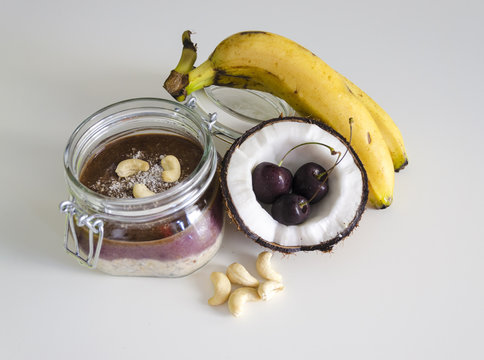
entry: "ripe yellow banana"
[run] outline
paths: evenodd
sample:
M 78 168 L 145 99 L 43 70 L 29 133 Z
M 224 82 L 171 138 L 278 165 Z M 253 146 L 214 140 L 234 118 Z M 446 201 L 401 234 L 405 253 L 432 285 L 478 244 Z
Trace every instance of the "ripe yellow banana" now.
M 395 172 L 401 170 L 408 164 L 408 160 L 402 136 L 400 131 L 389 115 L 369 96 L 357 86 L 348 79 L 341 75 L 349 89 L 363 104 L 368 110 L 378 126 L 389 149 L 392 159 Z
M 365 105 L 355 96 L 341 76 L 318 57 L 298 44 L 284 37 L 266 32 L 252 31 L 235 34 L 222 41 L 205 62 L 188 73 L 188 83 L 181 96 L 180 89 L 167 89 L 170 94 L 175 94 L 178 100 L 189 94 L 206 86 L 217 85 L 266 91 L 285 100 L 299 113 L 322 121 L 349 139 L 350 129 L 348 125 L 349 118 L 353 118 L 353 133 L 351 143 L 361 160 L 367 172 L 369 183 L 369 201 L 377 208 L 387 208 L 393 200 L 394 170 L 391 155 L 380 130 Z

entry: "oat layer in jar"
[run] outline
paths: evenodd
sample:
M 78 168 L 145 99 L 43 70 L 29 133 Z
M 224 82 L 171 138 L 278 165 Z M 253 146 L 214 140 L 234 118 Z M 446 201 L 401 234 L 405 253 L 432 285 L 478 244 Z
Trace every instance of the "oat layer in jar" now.
M 71 200 L 61 203 L 61 210 L 67 214 L 65 247 L 83 263 L 113 275 L 176 277 L 188 275 L 205 264 L 215 255 L 221 244 L 224 225 L 224 216 L 221 196 L 219 191 L 218 158 L 211 138 L 209 121 L 182 104 L 162 99 L 132 99 L 109 106 L 92 115 L 77 128 L 69 140 L 64 157 L 65 172 Z M 134 187 L 142 188 L 142 197 L 134 197 L 133 192 Z M 170 158 L 176 158 L 178 169 L 173 169 L 174 164 L 165 165 Z M 119 170 L 123 162 L 125 173 Z M 178 173 L 178 177 L 171 177 L 172 172 Z

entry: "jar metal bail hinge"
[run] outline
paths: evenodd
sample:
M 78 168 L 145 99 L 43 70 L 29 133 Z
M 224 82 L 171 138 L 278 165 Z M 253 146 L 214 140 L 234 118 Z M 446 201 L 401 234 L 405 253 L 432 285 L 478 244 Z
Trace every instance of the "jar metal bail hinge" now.
M 207 119 L 204 115 L 202 117 L 204 121 L 207 125 L 208 129 L 213 133 L 214 131 L 213 127 L 217 121 L 217 113 L 215 112 L 213 113 L 207 113 L 208 117 Z M 193 110 L 197 110 L 197 99 L 195 96 L 191 95 L 190 96 L 187 101 L 186 104 L 187 107 Z
M 70 201 L 65 201 L 60 204 L 60 209 L 62 213 L 66 214 L 66 225 L 64 245 L 67 252 L 71 254 L 77 258 L 81 264 L 87 265 L 90 268 L 95 268 L 98 261 L 103 239 L 104 231 L 104 224 L 102 220 L 97 217 L 97 215 L 89 215 L 85 214 L 78 208 L 74 202 Z M 89 249 L 87 255 L 82 255 L 75 227 L 75 218 L 78 227 L 82 227 L 86 226 L 89 231 Z M 94 235 L 98 235 L 97 243 L 95 247 L 94 243 Z M 68 241 L 70 237 L 72 237 L 72 241 Z
M 196 108 L 196 103 L 197 99 L 193 96 L 190 96 L 187 101 L 186 104 L 186 106 L 193 110 L 194 109 Z
M 213 127 L 217 121 L 217 113 L 215 112 L 213 113 L 208 113 L 208 118 L 205 117 L 207 116 L 202 116 L 202 117 L 204 121 L 207 125 L 208 129 L 213 133 L 214 131 Z M 186 102 L 186 106 L 189 108 L 193 110 L 197 110 L 197 99 L 194 95 L 190 95 Z
M 213 132 L 213 127 L 217 121 L 217 114 L 216 112 L 214 113 L 208 113 L 209 117 L 206 121 L 208 129 L 212 132 Z
M 217 112 L 209 113 L 208 114 L 200 109 L 197 104 L 198 99 L 192 93 L 187 99 L 185 105 L 189 108 L 198 112 L 201 116 L 203 120 L 206 124 L 211 134 L 220 140 L 230 145 L 240 136 L 235 132 L 231 129 L 227 128 L 222 131 L 222 127 L 218 124 L 216 124 L 218 116 Z

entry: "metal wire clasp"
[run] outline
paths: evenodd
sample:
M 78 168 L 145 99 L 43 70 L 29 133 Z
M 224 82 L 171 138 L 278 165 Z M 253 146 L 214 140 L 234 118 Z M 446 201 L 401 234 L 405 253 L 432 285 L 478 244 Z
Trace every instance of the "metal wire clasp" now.
M 214 131 L 213 127 L 214 125 L 217 121 L 217 114 L 215 111 L 214 113 L 210 113 L 206 114 L 204 113 L 202 117 L 207 126 L 209 131 L 213 133 Z M 188 97 L 188 98 L 186 102 L 186 106 L 191 109 L 193 110 L 197 110 L 197 99 L 193 94 Z M 208 114 L 208 117 L 204 116 Z
M 81 264 L 85 264 L 90 268 L 95 268 L 98 261 L 103 239 L 104 231 L 104 224 L 102 220 L 97 217 L 97 215 L 89 215 L 85 214 L 78 208 L 74 202 L 70 201 L 65 201 L 60 204 L 60 209 L 62 213 L 66 214 L 66 225 L 64 245 L 67 252 L 71 254 L 77 258 Z M 78 227 L 86 226 L 89 231 L 89 250 L 87 256 L 83 256 L 80 250 L 79 243 L 75 227 L 74 219 L 76 219 Z M 97 234 L 98 238 L 96 246 L 94 246 L 94 235 Z M 69 239 L 70 235 L 72 238 L 73 248 L 71 248 Z

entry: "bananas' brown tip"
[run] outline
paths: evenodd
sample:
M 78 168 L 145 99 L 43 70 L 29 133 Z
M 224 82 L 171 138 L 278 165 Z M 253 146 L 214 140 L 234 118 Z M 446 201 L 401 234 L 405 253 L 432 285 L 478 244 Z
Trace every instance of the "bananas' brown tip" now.
M 390 196 L 385 198 L 384 199 L 380 207 L 379 208 L 379 209 L 383 209 L 388 208 L 391 204 L 393 200 L 393 198 L 394 197 Z
M 391 195 L 380 200 L 369 199 L 369 205 L 373 208 L 377 209 L 378 210 L 386 209 L 387 208 L 392 204 L 393 198 Z
M 408 158 L 405 158 L 405 162 L 397 168 L 396 167 L 395 172 L 399 172 L 399 171 L 404 169 L 408 164 Z

